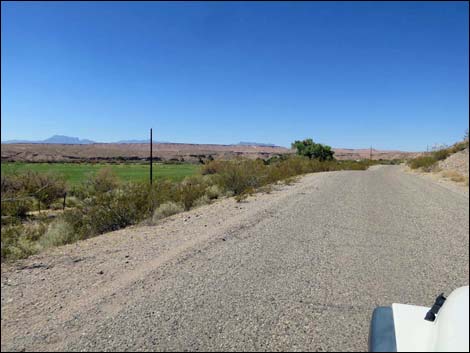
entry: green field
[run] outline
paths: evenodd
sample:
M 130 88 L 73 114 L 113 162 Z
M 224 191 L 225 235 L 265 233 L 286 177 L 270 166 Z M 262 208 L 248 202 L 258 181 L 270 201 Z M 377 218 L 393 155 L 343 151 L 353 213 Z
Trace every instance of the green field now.
M 50 172 L 62 175 L 70 185 L 77 185 L 85 180 L 102 168 L 111 168 L 121 181 L 144 181 L 149 179 L 149 172 L 150 168 L 148 164 L 126 163 L 128 164 L 109 164 L 103 163 L 99 164 L 57 163 L 30 163 L 6 162 L 1 164 L 1 173 L 6 174 L 25 171 L 29 170 L 39 172 Z M 182 180 L 184 177 L 196 174 L 200 167 L 192 164 L 168 164 L 154 163 L 153 168 L 153 172 L 154 180 L 163 179 L 169 179 L 177 181 Z

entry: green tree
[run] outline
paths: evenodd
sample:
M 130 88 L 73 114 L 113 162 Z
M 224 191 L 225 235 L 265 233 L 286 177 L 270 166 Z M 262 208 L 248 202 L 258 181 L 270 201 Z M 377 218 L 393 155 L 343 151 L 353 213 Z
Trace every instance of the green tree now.
M 305 156 L 311 159 L 317 159 L 321 161 L 326 161 L 334 159 L 334 151 L 332 151 L 330 146 L 325 145 L 317 143 L 315 143 L 311 138 L 300 141 L 296 140 L 291 147 L 296 149 L 298 155 Z

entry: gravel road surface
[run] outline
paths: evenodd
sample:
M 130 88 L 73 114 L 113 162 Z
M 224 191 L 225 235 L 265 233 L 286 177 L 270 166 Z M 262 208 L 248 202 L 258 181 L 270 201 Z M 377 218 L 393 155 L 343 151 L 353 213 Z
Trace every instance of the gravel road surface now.
M 375 306 L 396 302 L 431 306 L 439 292 L 447 292 L 469 283 L 469 196 L 446 188 L 432 181 L 405 173 L 398 166 L 378 166 L 365 171 L 353 171 L 321 173 L 304 176 L 295 184 L 281 187 L 269 194 L 259 194 L 240 204 L 229 198 L 170 218 L 154 226 L 133 227 L 48 251 L 12 265 L 2 265 L 1 322 L 1 350 L 78 350 L 222 351 L 286 350 L 341 351 L 366 350 L 370 315 Z

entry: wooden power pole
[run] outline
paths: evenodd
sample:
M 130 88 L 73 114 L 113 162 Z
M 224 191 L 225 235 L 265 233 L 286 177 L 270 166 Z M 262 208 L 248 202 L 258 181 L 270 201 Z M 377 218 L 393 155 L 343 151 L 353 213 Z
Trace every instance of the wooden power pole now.
M 370 160 L 372 160 L 372 145 L 370 148 Z
M 152 137 L 153 133 L 152 128 L 150 128 L 150 184 L 152 184 L 153 180 L 153 135 Z

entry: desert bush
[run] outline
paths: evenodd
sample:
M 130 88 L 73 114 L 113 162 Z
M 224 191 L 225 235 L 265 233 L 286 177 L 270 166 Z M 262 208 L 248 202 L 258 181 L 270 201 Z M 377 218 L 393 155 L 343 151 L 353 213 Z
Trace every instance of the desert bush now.
M 225 161 L 217 160 L 210 160 L 202 166 L 201 170 L 201 174 L 203 175 L 207 175 L 219 173 L 222 169 L 225 163 Z
M 469 143 L 468 139 L 467 139 L 463 141 L 455 144 L 449 149 L 450 154 L 456 153 L 466 149 L 469 147 Z
M 119 183 L 116 175 L 110 167 L 106 167 L 100 169 L 88 182 L 88 188 L 97 193 L 104 193 L 116 189 Z
M 432 153 L 432 157 L 437 161 L 443 160 L 447 158 L 450 154 L 450 149 L 442 149 L 440 150 L 435 151 Z
M 21 186 L 21 189 L 23 193 L 31 195 L 43 205 L 47 208 L 53 202 L 64 195 L 66 188 L 65 180 L 57 174 L 49 173 L 42 173 L 31 171 L 27 171 L 17 175 L 18 182 Z
M 223 191 L 219 185 L 215 184 L 213 185 L 211 185 L 206 189 L 205 193 L 210 200 L 215 199 L 217 199 L 221 197 L 223 193 Z
M 127 183 L 122 185 L 117 189 L 102 193 L 98 193 L 81 201 L 74 209 L 66 210 L 63 215 L 65 221 L 69 223 L 78 237 L 78 239 L 85 239 L 103 233 L 116 230 L 137 223 L 151 215 L 154 207 L 151 199 L 154 195 L 154 191 L 148 184 L 140 183 Z
M 13 194 L 18 193 L 18 192 L 23 190 L 23 187 L 19 179 L 17 174 L 2 174 L 1 177 L 1 192 L 2 196 L 7 193 L 8 194 Z
M 225 161 L 222 165 L 218 172 L 218 183 L 223 189 L 231 191 L 236 195 L 240 194 L 245 190 L 249 188 L 256 188 L 263 185 L 267 182 L 267 178 L 268 174 L 266 165 L 260 160 L 254 160 L 238 159 L 231 161 Z
M 456 143 L 450 147 L 445 146 L 432 152 L 429 154 L 411 159 L 407 163 L 410 168 L 415 169 L 421 168 L 424 171 L 428 172 L 436 170 L 437 162 L 445 159 L 451 155 L 455 153 L 459 152 L 468 148 L 469 144 L 468 139 L 463 141 Z
M 161 219 L 184 211 L 184 206 L 178 203 L 174 202 L 166 202 L 158 207 L 155 211 L 152 217 L 153 221 L 157 221 Z
M 54 201 L 63 196 L 66 191 L 65 180 L 58 175 L 50 173 L 40 173 L 31 171 L 27 171 L 20 174 L 2 175 L 1 185 L 2 197 L 2 215 L 7 215 L 24 218 L 33 205 L 32 199 L 36 199 L 39 206 L 49 207 Z
M 41 237 L 38 242 L 41 248 L 47 248 L 66 244 L 71 243 L 76 241 L 80 238 L 74 231 L 72 225 L 67 222 L 63 218 L 59 218 L 50 223 L 45 233 Z
M 207 187 L 207 180 L 198 174 L 194 176 L 187 177 L 178 185 L 178 201 L 183 204 L 185 210 L 189 210 L 193 205 L 195 201 L 204 195 Z
M 416 169 L 420 168 L 424 170 L 425 171 L 431 171 L 437 161 L 433 156 L 421 156 L 415 158 L 408 161 L 408 166 L 412 169 Z
M 33 207 L 33 202 L 32 198 L 24 197 L 19 196 L 10 194 L 2 194 L 1 211 L 1 216 L 11 217 L 21 219 L 25 219 L 28 213 Z M 15 197 L 20 197 L 16 200 Z
M 194 201 L 193 206 L 195 208 L 205 205 L 210 203 L 210 201 L 209 197 L 205 194 Z
M 73 196 L 67 196 L 66 199 L 66 207 L 73 208 L 73 207 L 77 207 L 81 202 L 77 197 Z
M 254 188 L 250 187 L 249 187 L 239 194 L 235 195 L 235 199 L 237 202 L 241 202 L 247 199 L 248 197 L 253 195 L 256 191 Z
M 33 224 L 17 224 L 9 226 L 2 226 L 1 233 L 1 257 L 2 261 L 7 260 L 15 260 L 27 257 L 36 253 L 41 249 L 38 243 L 38 239 L 43 235 L 47 227 L 44 223 L 35 223 Z

